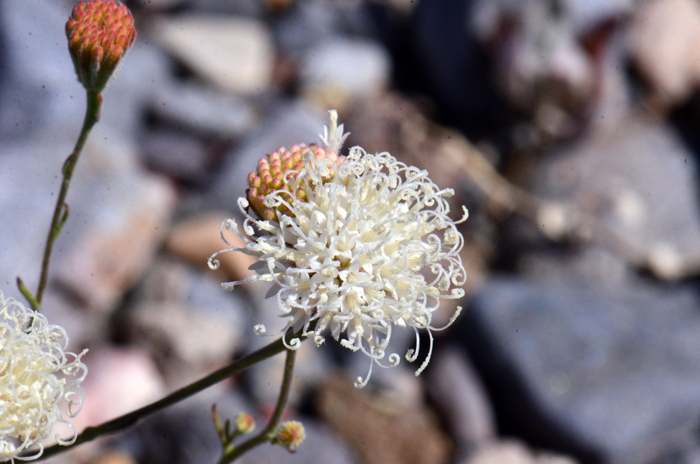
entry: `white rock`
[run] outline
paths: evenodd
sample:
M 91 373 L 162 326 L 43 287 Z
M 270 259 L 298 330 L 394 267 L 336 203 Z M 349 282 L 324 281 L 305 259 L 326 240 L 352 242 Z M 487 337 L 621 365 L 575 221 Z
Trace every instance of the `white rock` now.
M 220 17 L 197 15 L 183 15 L 176 18 L 162 19 L 156 22 L 154 30 L 157 38 L 165 47 L 204 78 L 221 89 L 235 93 L 248 95 L 258 93 L 266 89 L 270 82 L 273 69 L 275 52 L 272 35 L 262 23 L 254 20 L 230 17 Z

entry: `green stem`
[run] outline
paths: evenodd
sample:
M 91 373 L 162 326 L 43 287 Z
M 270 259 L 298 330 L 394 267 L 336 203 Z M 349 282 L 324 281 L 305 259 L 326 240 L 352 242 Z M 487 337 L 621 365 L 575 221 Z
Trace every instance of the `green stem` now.
M 34 311 L 38 311 L 41 303 L 48 278 L 48 270 L 53 246 L 63 227 L 68 217 L 69 209 L 65 200 L 75 167 L 87 139 L 93 127 L 99 121 L 102 102 L 101 93 L 87 90 L 87 104 L 85 116 L 81 131 L 73 151 L 65 161 L 62 169 L 63 179 L 60 192 L 57 201 L 47 239 L 43 257 L 40 280 L 36 295 L 33 299 L 27 298 Z
M 134 424 L 143 418 L 177 403 L 256 364 L 285 350 L 284 339 L 280 339 L 215 372 L 191 384 L 176 391 L 164 398 L 151 404 L 94 427 L 89 427 L 79 434 L 75 442 L 67 446 L 54 445 L 45 449 L 44 454 L 37 460 L 42 460 L 95 439 L 100 436 L 117 432 L 125 429 Z M 292 334 L 285 335 L 291 338 L 300 338 L 302 331 Z M 281 411 L 278 415 L 276 409 L 274 417 L 281 416 Z
M 273 414 L 265 429 L 257 435 L 242 443 L 238 446 L 230 450 L 226 450 L 219 463 L 220 464 L 226 464 L 231 462 L 249 450 L 263 443 L 271 441 L 275 436 L 277 428 L 287 405 L 290 393 L 292 377 L 296 352 L 295 350 L 287 350 L 283 379 L 277 404 Z

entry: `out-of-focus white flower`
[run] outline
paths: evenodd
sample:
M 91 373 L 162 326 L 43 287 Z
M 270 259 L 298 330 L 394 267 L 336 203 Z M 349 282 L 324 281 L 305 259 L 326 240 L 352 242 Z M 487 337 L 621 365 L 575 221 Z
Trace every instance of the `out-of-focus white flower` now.
M 65 440 L 56 434 L 57 443 L 67 446 L 76 440 L 75 428 L 65 420 L 58 404 L 65 399 L 67 416 L 73 417 L 79 412 L 85 395 L 79 386 L 87 373 L 87 368 L 80 360 L 87 350 L 78 355 L 65 351 L 69 339 L 62 327 L 49 324 L 46 318 L 12 298 L 6 298 L 0 291 L 0 462 L 13 462 L 17 460 L 29 460 L 38 458 L 43 452 L 42 440 L 48 438 L 55 423 L 67 423 L 73 430 L 73 436 Z
M 393 326 L 412 327 L 416 333 L 416 348 L 408 351 L 406 358 L 410 363 L 418 358 L 418 329 L 426 329 L 430 337 L 430 348 L 426 359 L 416 373 L 420 373 L 430 360 L 434 330 L 431 321 L 443 298 L 462 298 L 466 274 L 459 255 L 464 239 L 455 226 L 467 218 L 467 211 L 458 223 L 450 219 L 447 198 L 453 195 L 452 189 L 440 189 L 429 179 L 426 171 L 400 163 L 388 153 L 368 154 L 360 147 L 353 147 L 346 158 L 336 156 L 345 137 L 333 110 L 330 127 L 321 138 L 325 146 L 296 146 L 289 152 L 282 148 L 260 161 L 257 173 L 250 173 L 247 198 L 239 198 L 238 204 L 245 217 L 241 232 L 233 218 L 223 221 L 220 234 L 229 247 L 209 258 L 209 267 L 218 268 L 217 254 L 228 251 L 239 251 L 259 258 L 254 275 L 244 280 L 221 284 L 227 290 L 246 282 L 271 281 L 283 317 L 289 318 L 282 331 L 301 328 L 319 345 L 325 341 L 323 333 L 326 329 L 346 348 L 364 353 L 372 359 L 368 376 L 356 380 L 356 387 L 365 386 L 375 362 L 386 368 L 397 365 L 401 358 L 395 353 L 388 355 L 389 365 L 382 364 Z M 224 236 L 226 230 L 235 231 L 246 243 L 245 249 L 231 245 Z M 294 350 L 301 342 L 294 338 L 287 347 Z M 256 334 L 266 333 L 265 326 L 257 325 Z M 459 307 L 449 323 L 459 315 Z

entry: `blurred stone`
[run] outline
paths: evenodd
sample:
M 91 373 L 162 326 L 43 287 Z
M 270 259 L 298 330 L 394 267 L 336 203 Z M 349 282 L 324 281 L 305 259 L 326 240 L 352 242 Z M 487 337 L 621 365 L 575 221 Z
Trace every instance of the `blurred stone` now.
M 289 404 L 295 407 L 314 390 L 326 380 L 329 371 L 333 369 L 328 347 L 324 344 L 318 348 L 312 341 L 307 339 L 297 351 L 295 364 L 294 381 L 291 388 Z M 244 285 L 255 310 L 248 330 L 252 333 L 254 325 L 263 324 L 267 330 L 267 335 L 254 336 L 250 338 L 249 349 L 252 351 L 270 343 L 278 336 L 277 332 L 283 328 L 286 322 L 280 319 L 281 313 L 276 297 L 267 297 L 271 284 L 264 282 L 255 282 Z M 261 407 L 269 412 L 273 410 L 278 397 L 283 375 L 285 356 L 276 356 L 263 363 L 256 364 L 246 371 L 244 375 L 251 388 L 251 393 Z
M 88 426 L 97 425 L 143 406 L 162 397 L 165 392 L 163 381 L 149 354 L 142 350 L 133 348 L 123 349 L 107 347 L 102 347 L 90 351 L 83 359 L 89 370 L 89 374 L 81 385 L 85 392 L 85 399 L 82 410 L 78 416 L 70 420 L 79 432 Z
M 388 87 L 391 74 L 391 59 L 387 50 L 377 42 L 361 39 L 349 39 L 334 36 L 309 48 L 303 58 L 300 71 L 303 91 L 310 99 L 320 102 L 322 107 L 341 109 L 357 99 L 374 97 Z
M 636 14 L 631 33 L 632 39 L 632 55 L 640 70 L 650 82 L 655 97 L 665 104 L 674 105 L 682 102 L 687 99 L 700 82 L 700 4 L 694 0 L 653 0 L 642 4 Z
M 162 18 L 157 21 L 154 28 L 155 37 L 176 56 L 209 82 L 228 92 L 247 95 L 256 94 L 266 90 L 270 82 L 275 52 L 272 37 L 264 24 L 254 20 L 222 16 L 208 16 L 191 14 L 172 18 Z
M 162 89 L 174 87 L 175 61 L 159 47 L 138 35 L 136 41 L 125 57 L 113 81 L 103 94 L 104 102 L 100 121 L 93 130 L 91 139 L 104 132 L 109 139 L 124 141 L 121 143 L 132 143 L 149 128 L 144 122 L 146 112 L 159 104 L 158 98 Z M 81 118 L 74 120 L 73 137 L 77 137 Z M 81 92 L 75 96 L 84 109 L 84 99 Z M 137 153 L 138 145 L 132 152 Z M 141 23 L 136 23 L 137 30 Z
M 293 3 L 285 8 L 283 14 L 278 16 L 274 26 L 274 30 L 280 50 L 280 54 L 295 62 L 302 59 L 305 54 L 312 48 L 329 41 L 335 40 L 339 37 L 375 37 L 379 35 L 376 15 L 372 15 L 372 8 L 368 8 L 366 2 L 354 0 L 308 1 L 290 0 L 265 0 L 268 5 L 276 3 Z
M 76 137 L 83 116 L 85 100 L 84 91 L 77 80 L 68 50 L 65 34 L 65 23 L 73 5 L 72 1 L 63 0 L 52 2 L 41 0 L 29 0 L 21 2 L 1 2 L 0 7 L 0 23 L 3 39 L 3 78 L 0 82 L 0 140 L 7 142 L 13 139 L 21 142 L 29 138 L 53 138 L 56 143 L 68 142 Z
M 586 462 L 626 463 L 631 462 L 642 464 L 664 462 L 662 458 L 697 447 L 697 422 L 700 412 L 700 340 L 696 335 L 700 327 L 699 299 L 694 287 L 669 289 L 637 286 L 606 289 L 575 284 L 541 286 L 504 278 L 493 281 L 478 294 L 473 304 L 458 320 L 453 334 L 469 346 L 471 355 L 489 387 L 499 419 L 499 427 L 504 433 L 515 434 L 533 444 L 565 451 Z
M 140 462 L 146 462 L 150 464 L 197 464 L 218 462 L 221 456 L 221 444 L 212 419 L 211 408 L 214 403 L 222 420 L 234 418 L 238 413 L 247 412 L 256 416 L 257 427 L 255 433 L 261 431 L 266 421 L 240 393 L 216 386 L 209 389 L 167 410 L 161 412 L 148 419 L 123 442 L 133 449 Z M 236 462 L 243 464 L 270 462 L 282 464 L 292 464 L 300 462 L 312 464 L 332 463 L 351 464 L 356 462 L 347 447 L 324 426 L 308 418 L 285 415 L 285 420 L 292 419 L 301 421 L 305 426 L 307 437 L 294 455 L 282 447 L 266 444 L 257 447 L 241 456 Z M 236 443 L 243 441 L 247 437 L 241 437 Z
M 318 135 L 323 133 L 324 124 L 328 124 L 328 118 L 327 113 L 319 112 L 299 101 L 295 101 L 291 103 L 277 103 L 260 129 L 250 136 L 241 146 L 237 146 L 228 158 L 210 192 L 215 207 L 240 215 L 237 203 L 237 198 L 245 196 L 248 173 L 256 169 L 257 163 L 260 158 L 282 146 L 288 147 L 297 143 L 320 143 Z
M 112 176 L 96 175 L 84 178 L 74 188 L 73 194 L 84 194 L 90 201 L 75 205 L 65 234 L 72 234 L 70 247 L 56 259 L 55 279 L 81 301 L 98 310 L 110 311 L 150 263 L 166 233 L 175 202 L 173 186 L 161 178 L 142 174 L 125 174 Z M 79 166 L 75 177 L 82 176 Z M 71 195 L 67 201 L 71 205 Z
M 136 2 L 139 6 L 141 8 L 147 11 L 163 11 L 170 10 L 177 7 L 181 6 L 186 3 L 190 3 L 185 0 L 137 0 Z
M 657 275 L 673 280 L 691 272 L 700 259 L 700 204 L 697 197 L 696 165 L 694 156 L 681 141 L 677 134 L 664 124 L 632 119 L 609 134 L 587 136 L 577 143 L 542 160 L 534 170 L 535 174 L 532 184 L 537 195 L 559 204 L 571 204 L 578 210 L 597 218 L 628 242 L 649 254 L 649 264 Z
M 325 424 L 303 417 L 292 417 L 292 419 L 301 421 L 305 428 L 306 438 L 295 453 L 291 453 L 281 446 L 263 445 L 242 456 L 237 462 L 244 464 L 271 463 L 288 464 L 297 464 L 301 462 L 308 464 L 360 464 L 349 446 L 331 432 Z
M 281 52 L 293 59 L 300 59 L 307 50 L 313 45 L 321 42 L 337 33 L 339 26 L 338 10 L 332 8 L 328 2 L 298 2 L 293 8 L 281 17 L 275 28 Z
M 531 251 L 525 251 L 522 257 L 518 258 L 517 269 L 520 274 L 538 280 L 553 284 L 567 284 L 573 282 L 591 285 L 600 285 L 610 288 L 615 288 L 628 282 L 638 280 L 634 270 L 622 259 L 610 251 L 598 246 L 588 246 L 573 251 L 563 252 L 559 250 L 546 251 L 535 248 Z
M 500 442 L 495 442 L 481 448 L 472 456 L 463 463 L 468 464 L 577 464 L 572 458 L 545 453 L 546 454 L 534 454 L 523 444 L 517 441 L 504 441 Z
M 129 454 L 119 451 L 111 451 L 107 453 L 91 462 L 91 464 L 138 464 Z
M 431 464 L 448 463 L 452 446 L 447 436 L 439 429 L 436 418 L 425 405 L 405 402 L 356 389 L 351 382 L 344 378 L 330 377 L 319 392 L 316 401 L 319 415 L 357 451 L 364 464 L 401 464 L 409 462 L 415 464 Z
M 49 227 L 60 182 L 57 175 L 62 167 L 56 152 L 70 153 L 73 144 L 56 140 L 52 147 L 49 140 L 30 138 L 24 141 L 11 142 L 4 140 L 0 141 L 0 216 L 5 218 L 0 230 L 0 285 L 5 296 L 11 296 L 20 301 L 25 301 L 16 286 L 16 279 L 19 275 L 31 291 L 35 291 L 38 285 L 44 246 Z M 65 243 L 66 238 L 63 234 L 58 240 L 56 247 L 58 252 Z
M 152 110 L 154 114 L 179 128 L 183 127 L 200 134 L 210 136 L 214 134 L 220 138 L 229 137 L 236 137 L 248 132 L 253 128 L 256 121 L 252 109 L 242 98 L 230 95 L 193 84 L 182 84 L 174 83 L 170 85 L 162 85 L 157 88 L 153 97 L 154 104 Z
M 230 214 L 213 212 L 206 215 L 191 218 L 174 225 L 166 241 L 168 251 L 196 266 L 208 269 L 207 264 L 208 258 L 215 253 L 228 247 L 222 239 L 220 233 L 221 222 L 227 218 Z M 247 269 L 253 264 L 257 262 L 257 258 L 237 252 L 221 253 L 216 258 L 221 264 L 221 272 L 226 280 L 242 280 L 253 273 Z M 233 232 L 229 232 L 226 236 L 230 243 L 239 247 L 245 246 L 244 241 Z
M 242 301 L 234 296 L 223 291 L 212 275 L 204 275 L 180 263 L 165 260 L 157 263 L 144 280 L 139 293 L 139 303 L 129 311 L 130 327 L 139 343 L 147 343 L 156 358 L 164 359 L 167 366 L 163 370 L 180 381 L 181 377 L 190 378 L 206 373 L 228 362 L 235 349 L 240 349 L 243 339 L 245 320 Z M 185 364 L 186 369 L 177 360 Z
M 226 15 L 233 15 L 258 18 L 263 16 L 265 9 L 261 1 L 257 0 L 238 0 L 234 1 L 224 0 L 188 0 L 188 7 L 198 12 Z
M 457 460 L 471 452 L 479 446 L 495 439 L 497 434 L 495 418 L 486 390 L 477 372 L 468 360 L 467 355 L 454 347 L 442 347 L 437 350 L 426 374 L 428 378 L 427 386 L 432 400 L 445 420 L 455 441 L 455 456 Z
M 141 143 L 142 157 L 145 164 L 151 169 L 157 172 L 163 173 L 177 179 L 195 183 L 200 183 L 206 181 L 210 162 L 207 155 L 207 148 L 204 142 L 198 138 L 179 131 L 162 131 L 151 131 Z
M 126 434 L 119 437 L 118 445 L 133 454 L 139 463 L 158 464 L 196 464 L 217 462 L 221 456 L 221 443 L 214 425 L 211 406 L 215 405 L 222 420 L 235 418 L 238 413 L 244 412 L 255 413 L 255 409 L 239 391 L 220 383 L 153 415 L 146 418 Z M 258 424 L 264 423 L 256 413 Z
M 486 54 L 477 36 L 475 27 L 470 27 L 476 13 L 473 1 L 420 1 L 413 14 L 409 39 L 414 58 L 408 65 L 396 70 L 395 76 L 400 80 L 411 82 L 417 77 L 426 80 L 426 88 L 444 113 L 458 122 L 468 137 L 481 140 L 503 123 L 505 108 L 495 92 L 492 74 Z

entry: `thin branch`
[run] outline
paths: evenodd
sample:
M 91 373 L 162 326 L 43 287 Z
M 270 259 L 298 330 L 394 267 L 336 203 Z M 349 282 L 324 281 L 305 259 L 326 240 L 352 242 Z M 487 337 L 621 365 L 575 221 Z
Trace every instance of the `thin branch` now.
M 18 286 L 34 311 L 39 311 L 44 292 L 48 279 L 48 273 L 51 255 L 54 243 L 60 234 L 68 218 L 69 208 L 65 201 L 75 167 L 89 135 L 93 127 L 99 120 L 102 102 L 102 97 L 99 92 L 87 91 L 87 103 L 85 116 L 82 128 L 73 151 L 64 162 L 62 170 L 63 178 L 60 191 L 57 200 L 47 238 L 43 256 L 41 272 L 37 293 L 33 296 L 22 283 L 18 276 Z
M 276 341 L 191 384 L 176 391 L 158 401 L 134 411 L 121 416 L 97 426 L 87 428 L 79 434 L 75 442 L 69 446 L 54 445 L 45 449 L 44 454 L 37 460 L 42 460 L 83 444 L 101 436 L 121 431 L 135 424 L 140 420 L 152 414 L 177 403 L 256 364 L 281 352 L 286 349 L 281 338 Z M 302 330 L 292 335 L 286 335 L 294 338 L 300 338 Z
M 265 429 L 257 435 L 251 438 L 232 449 L 226 450 L 219 463 L 220 464 L 228 464 L 251 449 L 259 445 L 270 441 L 275 437 L 275 433 L 287 404 L 291 388 L 291 384 L 294 364 L 296 354 L 296 350 L 287 350 L 287 356 L 285 362 L 284 375 L 277 404 L 273 414 Z

